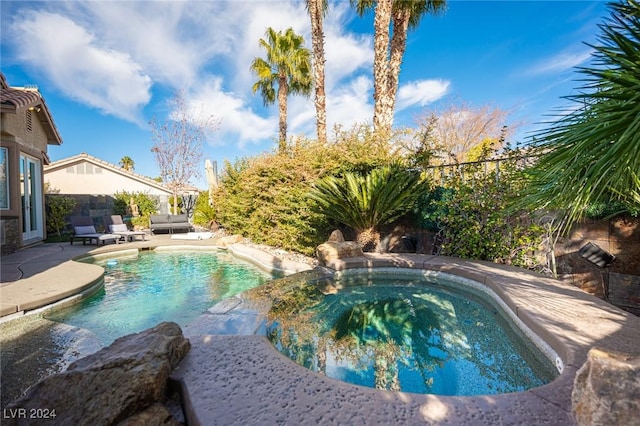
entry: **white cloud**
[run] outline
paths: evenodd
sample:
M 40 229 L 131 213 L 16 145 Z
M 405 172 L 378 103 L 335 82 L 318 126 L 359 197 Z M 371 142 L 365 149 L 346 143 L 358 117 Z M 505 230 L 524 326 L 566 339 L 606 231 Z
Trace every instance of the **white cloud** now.
M 230 140 L 236 143 L 242 148 L 251 143 L 258 143 L 273 136 L 275 129 L 277 133 L 277 120 L 261 117 L 254 112 L 248 104 L 235 94 L 224 90 L 222 86 L 222 78 L 210 75 L 208 82 L 194 92 L 188 94 L 188 101 L 191 106 L 202 106 L 207 113 L 212 114 L 221 120 L 219 129 L 211 135 L 210 143 L 214 145 L 224 145 Z
M 438 79 L 436 80 L 428 80 L 414 81 L 400 86 L 397 93 L 396 106 L 396 111 L 400 111 L 409 107 L 417 105 L 424 106 L 437 100 L 443 97 L 449 91 L 450 82 L 445 80 Z
M 333 4 L 324 26 L 325 33 L 326 81 L 327 92 L 330 93 L 333 88 L 365 70 L 371 73 L 373 60 L 373 34 L 356 34 L 345 31 L 345 21 L 354 13 L 347 2 L 339 2 Z
M 327 110 L 328 132 L 337 124 L 349 127 L 355 123 L 362 123 L 371 122 L 373 117 L 372 92 L 372 80 L 366 77 L 361 75 L 351 81 L 333 92 L 332 96 L 327 98 Z
M 533 75 L 553 73 L 566 71 L 582 64 L 590 59 L 592 52 L 591 50 L 583 51 L 579 52 L 563 52 L 545 60 L 534 66 L 529 70 L 529 74 Z
M 36 67 L 50 79 L 59 90 L 71 98 L 99 109 L 104 112 L 134 122 L 141 122 L 140 108 L 149 102 L 151 80 L 138 63 L 127 53 L 106 47 L 91 33 L 64 16 L 46 12 L 31 11 L 15 21 L 11 29 L 15 35 L 20 37 L 18 41 L 21 47 L 17 52 L 20 60 Z
M 293 1 L 247 1 L 153 2 L 81 1 L 43 3 L 39 10 L 24 7 L 14 21 L 14 32 L 25 37 L 17 42 L 20 61 L 36 68 L 68 97 L 117 117 L 143 125 L 147 121 L 143 116 L 143 109 L 161 98 L 152 98 L 151 88 L 155 86 L 165 92 L 182 88 L 209 107 L 222 119 L 220 130 L 213 135 L 215 144 L 237 143 L 240 147 L 277 138 L 278 105 L 263 109 L 261 97 L 250 92 L 255 79 L 248 68 L 254 57 L 265 55 L 258 43 L 268 27 L 284 30 L 289 27 L 304 37 L 307 47 L 311 47 L 310 23 L 303 2 Z M 325 23 L 326 89 L 329 130 L 336 122 L 349 127 L 353 122 L 371 121 L 372 101 L 370 74 L 373 55 L 371 34 L 356 34 L 348 30 L 347 22 L 355 16 L 348 2 L 332 2 Z M 289 97 L 289 134 L 315 135 L 315 111 L 312 99 Z

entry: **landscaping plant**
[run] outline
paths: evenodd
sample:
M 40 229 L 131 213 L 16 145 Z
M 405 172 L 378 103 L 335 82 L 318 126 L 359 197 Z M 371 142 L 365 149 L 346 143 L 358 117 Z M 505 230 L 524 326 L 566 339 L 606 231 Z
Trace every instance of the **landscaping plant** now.
M 355 230 L 357 235 L 357 241 L 361 243 L 365 251 L 371 251 L 376 250 L 380 240 L 379 227 L 392 222 L 413 209 L 417 200 L 428 188 L 420 173 L 397 165 L 379 167 L 365 174 L 348 172 L 338 176 L 328 176 L 315 183 L 308 196 L 317 202 L 321 212 L 328 217 Z
M 573 103 L 568 114 L 560 110 L 559 119 L 535 136 L 541 153 L 540 160 L 530 172 L 532 178 L 528 188 L 527 196 L 522 199 L 521 205 L 532 205 L 536 207 L 561 209 L 567 212 L 567 227 L 584 216 L 588 206 L 603 202 L 607 204 L 616 199 L 625 204 L 629 211 L 640 209 L 640 178 L 640 58 L 640 3 L 635 0 L 624 0 L 609 4 L 612 11 L 610 19 L 600 25 L 599 45 L 591 46 L 594 50 L 592 65 L 578 69 L 583 76 L 584 84 L 576 94 L 565 98 Z
M 439 254 L 471 259 L 486 260 L 529 268 L 534 268 L 538 266 L 536 255 L 541 245 L 545 232 L 544 228 L 536 223 L 529 211 L 512 209 L 512 202 L 518 198 L 522 180 L 517 178 L 519 172 L 515 162 L 507 162 L 502 165 L 501 173 L 498 178 L 495 171 L 486 174 L 471 170 L 466 170 L 466 178 L 461 174 L 455 174 L 447 180 L 444 187 L 436 187 L 432 193 L 420 200 L 416 213 L 420 224 L 426 228 L 435 229 L 441 233 L 442 240 Z
M 124 216 L 132 214 L 127 209 L 130 205 L 132 199 L 138 210 L 138 216 L 131 217 L 131 224 L 135 227 L 147 228 L 149 225 L 149 215 L 157 213 L 159 204 L 158 198 L 146 192 L 131 192 L 123 191 L 114 193 L 114 214 L 118 214 Z
M 207 229 L 212 229 L 216 222 L 216 215 L 215 208 L 209 204 L 209 191 L 201 191 L 196 199 L 193 216 L 193 224 L 201 226 Z
M 313 184 L 323 177 L 352 172 L 366 172 L 399 159 L 392 148 L 393 144 L 387 139 L 377 139 L 368 126 L 355 126 L 349 129 L 335 128 L 333 142 L 325 143 L 301 138 L 288 143 L 285 149 L 250 158 L 239 159 L 233 163 L 226 163 L 219 187 L 214 196 L 216 219 L 228 232 L 241 234 L 259 243 L 268 244 L 310 255 L 314 253 L 316 247 L 327 239 L 334 223 L 317 207 L 317 201 L 307 196 Z
M 61 236 L 61 232 L 64 228 L 66 224 L 65 219 L 72 213 L 76 203 L 75 199 L 61 195 L 47 194 L 45 198 L 46 220 L 47 231 L 51 233 L 55 232 L 59 236 Z

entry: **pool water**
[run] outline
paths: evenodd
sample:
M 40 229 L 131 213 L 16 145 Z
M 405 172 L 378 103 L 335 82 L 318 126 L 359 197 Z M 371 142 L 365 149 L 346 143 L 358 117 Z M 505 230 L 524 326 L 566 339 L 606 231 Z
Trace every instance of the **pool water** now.
M 333 378 L 364 386 L 397 391 L 463 396 L 493 394 L 521 391 L 546 384 L 558 376 L 552 363 L 514 327 L 510 325 L 496 305 L 487 298 L 448 286 L 441 286 L 431 278 L 398 278 L 374 275 L 335 284 L 340 290 L 334 294 L 323 294 L 318 291 L 302 290 L 305 295 L 290 296 L 298 303 L 290 316 L 277 302 L 274 308 L 278 313 L 269 335 L 276 348 L 299 364 Z M 309 299 L 306 305 L 299 303 L 301 296 Z
M 109 259 L 94 262 L 105 268 L 105 288 L 88 299 L 67 309 L 46 314 L 44 318 L 92 331 L 106 346 L 122 335 L 143 331 L 164 321 L 172 321 L 185 326 L 217 302 L 268 281 L 275 276 L 247 262 L 241 260 L 226 252 L 144 252 L 134 257 Z
M 163 252 L 143 252 L 138 255 L 94 261 L 105 268 L 105 288 L 81 302 L 68 308 L 44 314 L 44 318 L 37 316 L 28 316 L 22 321 L 9 322 L 0 326 L 0 406 L 5 407 L 8 403 L 24 394 L 28 387 L 47 376 L 64 370 L 70 363 L 112 343 L 116 338 L 154 326 L 163 321 L 174 321 L 183 327 L 220 300 L 269 281 L 275 276 L 226 252 L 167 251 Z

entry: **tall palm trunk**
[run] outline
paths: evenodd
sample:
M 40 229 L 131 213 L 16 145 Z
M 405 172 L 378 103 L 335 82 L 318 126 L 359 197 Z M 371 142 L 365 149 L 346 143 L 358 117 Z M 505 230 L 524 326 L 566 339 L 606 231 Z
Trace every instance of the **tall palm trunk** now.
M 279 148 L 280 152 L 284 152 L 286 149 L 287 141 L 286 143 L 287 126 L 287 99 L 288 91 L 287 80 L 287 76 L 282 73 L 279 77 L 278 97 L 279 113 Z
M 399 9 L 394 12 L 392 17 L 393 27 L 393 35 L 391 41 L 391 51 L 389 61 L 387 84 L 387 92 L 389 109 L 384 112 L 390 115 L 385 118 L 385 122 L 390 124 L 387 131 L 390 131 L 393 121 L 393 116 L 395 108 L 396 95 L 398 87 L 400 70 L 406 47 L 407 34 L 411 15 L 411 11 L 404 9 Z
M 392 122 L 388 118 L 393 116 L 392 104 L 389 99 L 388 90 L 388 52 L 390 36 L 390 27 L 393 4 L 393 0 L 379 0 L 375 8 L 374 25 L 374 62 L 373 67 L 374 89 L 374 115 L 373 119 L 374 131 L 379 132 L 386 132 L 391 129 Z
M 327 141 L 326 116 L 325 75 L 324 35 L 323 30 L 324 0 L 308 0 L 308 6 L 311 24 L 312 47 L 313 55 L 313 66 L 315 89 L 315 103 L 317 126 L 317 136 L 319 141 L 323 143 Z

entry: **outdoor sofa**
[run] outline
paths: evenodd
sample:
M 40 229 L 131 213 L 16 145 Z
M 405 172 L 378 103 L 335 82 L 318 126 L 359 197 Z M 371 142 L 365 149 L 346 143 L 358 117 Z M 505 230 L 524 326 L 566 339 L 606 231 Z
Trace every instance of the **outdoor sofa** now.
M 170 215 L 168 214 L 163 214 L 159 215 L 150 215 L 150 228 L 152 235 L 159 231 L 166 231 L 169 233 L 173 233 L 179 230 L 186 230 L 186 232 L 192 231 L 193 227 L 188 220 L 187 214 Z

